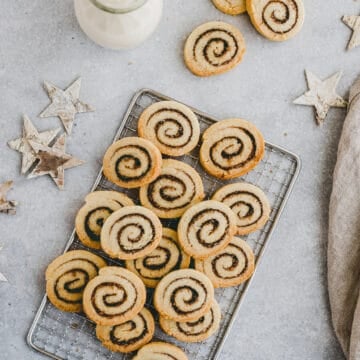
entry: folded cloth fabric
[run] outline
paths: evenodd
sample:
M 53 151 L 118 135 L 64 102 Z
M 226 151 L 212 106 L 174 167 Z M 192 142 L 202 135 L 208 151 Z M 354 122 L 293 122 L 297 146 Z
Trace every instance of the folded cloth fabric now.
M 328 267 L 328 285 L 333 324 L 339 341 L 348 360 L 360 360 L 360 296 L 359 292 L 360 286 L 360 77 L 352 87 L 350 93 L 348 114 L 345 121 L 338 149 L 338 156 L 334 174 L 333 185 L 330 203 L 329 222 Z

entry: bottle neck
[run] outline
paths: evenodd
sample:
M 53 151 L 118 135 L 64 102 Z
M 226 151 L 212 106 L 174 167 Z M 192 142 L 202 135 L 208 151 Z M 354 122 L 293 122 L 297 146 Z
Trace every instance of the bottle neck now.
M 123 14 L 131 12 L 136 10 L 143 6 L 148 0 L 89 0 L 93 5 L 102 10 L 109 13 L 116 14 Z

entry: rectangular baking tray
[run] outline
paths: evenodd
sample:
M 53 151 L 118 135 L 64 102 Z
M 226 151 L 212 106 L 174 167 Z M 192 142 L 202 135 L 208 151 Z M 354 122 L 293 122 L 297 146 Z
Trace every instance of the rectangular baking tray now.
M 200 166 L 198 157 L 199 146 L 189 154 L 178 158 L 194 167 L 202 177 L 207 199 L 217 189 L 227 183 L 239 181 L 247 181 L 262 188 L 268 197 L 272 208 L 270 218 L 265 227 L 247 236 L 243 236 L 255 253 L 257 268 L 283 210 L 297 178 L 301 167 L 299 156 L 280 147 L 267 142 L 265 156 L 259 165 L 249 173 L 239 179 L 228 181 L 216 179 L 205 172 Z M 124 354 L 111 352 L 102 346 L 95 336 L 95 325 L 82 314 L 61 312 L 50 303 L 45 295 L 35 317 L 28 334 L 27 341 L 32 348 L 55 359 L 81 360 L 94 359 L 130 360 L 134 354 Z M 200 343 L 188 343 L 180 342 L 164 334 L 157 325 L 154 339 L 168 341 L 181 347 L 187 354 L 190 360 L 215 360 L 220 359 L 221 350 L 237 317 L 241 305 L 254 277 L 238 287 L 222 289 L 216 289 L 215 295 L 223 313 L 219 331 L 207 340 Z M 114 141 L 123 137 L 137 135 L 137 120 L 144 109 L 155 102 L 166 100 L 175 100 L 147 88 L 136 93 L 132 100 L 116 134 Z M 105 179 L 101 169 L 92 190 L 119 190 L 129 195 L 138 203 L 137 189 L 128 190 L 119 188 Z M 109 264 L 115 264 L 122 265 L 122 262 L 110 258 L 101 251 L 92 250 L 81 245 L 74 230 L 63 252 L 72 249 L 85 249 L 93 252 L 105 258 Z M 190 107 L 198 116 L 202 132 L 217 120 L 203 112 Z M 153 290 L 148 290 L 147 307 L 152 310 L 157 322 L 157 318 L 151 303 Z M 176 223 L 171 220 L 164 220 L 164 226 L 176 227 Z

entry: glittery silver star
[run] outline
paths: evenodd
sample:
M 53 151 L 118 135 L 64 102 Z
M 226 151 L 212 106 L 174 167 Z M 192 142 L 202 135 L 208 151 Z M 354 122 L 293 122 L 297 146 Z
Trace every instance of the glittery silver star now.
M 14 215 L 16 212 L 16 208 L 17 202 L 9 200 L 6 199 L 6 195 L 8 191 L 9 191 L 13 184 L 13 181 L 8 181 L 0 185 L 0 213 L 5 213 Z
M 49 145 L 56 136 L 60 129 L 60 128 L 42 132 L 39 133 L 27 115 L 23 115 L 23 130 L 22 137 L 12 140 L 8 142 L 8 146 L 12 149 L 22 153 L 22 159 L 21 174 L 25 174 L 30 168 L 36 160 L 36 153 L 32 148 L 29 143 L 30 140 L 35 141 L 41 144 L 45 145 Z
M 64 188 L 64 170 L 81 165 L 85 162 L 78 159 L 66 153 L 65 154 L 66 140 L 66 135 L 62 134 L 56 141 L 52 147 L 45 146 L 34 141 L 30 141 L 30 144 L 36 153 L 36 156 L 39 161 L 36 166 L 29 175 L 28 178 L 32 178 L 49 174 L 60 189 Z
M 343 16 L 342 21 L 353 30 L 353 33 L 348 45 L 348 50 L 350 50 L 360 45 L 360 16 Z
M 61 120 L 64 126 L 67 133 L 70 134 L 72 129 L 76 114 L 88 112 L 95 111 L 95 108 L 90 105 L 83 102 L 79 99 L 80 93 L 81 81 L 81 77 L 73 83 L 65 90 L 63 90 L 48 82 L 44 81 L 44 86 L 52 102 L 39 116 L 43 118 L 47 117 L 58 116 Z
M 318 125 L 322 125 L 326 117 L 328 112 L 331 107 L 340 107 L 342 108 L 347 106 L 347 102 L 340 96 L 336 92 L 336 88 L 339 81 L 342 75 L 341 71 L 337 73 L 327 79 L 323 81 L 321 80 L 312 73 L 306 70 L 305 72 L 308 85 L 309 89 L 306 93 L 295 100 L 294 103 L 301 105 L 314 106 L 316 111 L 316 120 Z

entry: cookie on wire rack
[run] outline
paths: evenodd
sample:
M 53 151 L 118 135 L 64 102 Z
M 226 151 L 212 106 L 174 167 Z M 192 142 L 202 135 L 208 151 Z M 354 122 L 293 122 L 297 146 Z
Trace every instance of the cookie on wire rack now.
M 212 125 L 203 133 L 200 151 L 200 162 L 204 169 L 212 176 L 222 179 L 231 179 L 239 177 L 247 173 L 259 164 L 265 153 L 265 144 L 264 139 L 260 131 L 251 123 L 242 119 L 226 119 L 218 122 Z
M 155 213 L 161 218 L 178 218 L 191 206 L 201 201 L 205 196 L 202 180 L 199 174 L 189 165 L 181 161 L 170 159 L 164 159 L 160 175 L 152 182 L 145 186 L 141 187 L 139 194 L 141 204 Z
M 72 250 L 58 257 L 50 263 L 46 270 L 46 293 L 51 303 L 60 310 L 68 312 L 81 312 L 83 309 L 82 302 L 84 289 L 90 280 L 97 276 L 100 269 L 106 266 L 106 262 L 98 256 L 85 250 Z
M 177 322 L 170 319 L 166 319 L 160 316 L 159 321 L 160 325 L 164 332 L 180 341 L 187 342 L 200 342 L 205 340 L 211 336 L 219 329 L 221 317 L 221 312 L 218 303 L 214 300 L 210 309 L 210 310 L 198 319 L 193 321 L 187 322 Z
M 180 269 L 172 272 L 168 274 L 160 281 L 155 290 L 154 297 L 154 306 L 161 316 L 165 318 L 181 322 L 193 321 L 198 319 L 209 311 L 214 300 L 214 289 L 212 284 L 208 277 L 201 272 L 193 269 Z
M 169 228 L 163 228 L 161 240 L 157 248 L 144 257 L 126 261 L 126 267 L 140 277 L 146 286 L 154 289 L 158 283 L 165 275 L 174 270 L 184 268 L 188 268 L 190 264 L 190 258 L 181 248 L 178 240 L 176 231 Z
M 140 349 L 137 354 L 132 360 L 188 360 L 188 358 L 184 352 L 178 347 L 172 344 L 164 342 L 151 342 Z
M 92 279 L 87 285 L 84 291 L 83 298 L 83 309 L 88 318 L 100 325 L 117 325 L 128 321 L 135 317 L 143 309 L 146 298 L 146 290 L 142 281 L 133 273 L 123 268 L 111 266 L 102 268 L 99 272 L 99 275 Z
M 212 197 L 213 200 L 219 201 L 229 206 L 236 215 L 237 223 L 237 235 L 245 235 L 255 231 L 264 227 L 269 218 L 271 209 L 270 206 L 269 201 L 265 193 L 258 186 L 243 182 L 234 183 L 226 185 L 217 190 Z
M 243 240 L 235 236 L 226 247 L 218 253 L 203 260 L 195 260 L 195 268 L 199 271 L 203 272 L 211 281 L 215 288 L 222 288 L 236 286 L 248 280 L 253 274 L 255 266 L 255 259 L 254 254 L 250 246 Z
M 104 224 L 101 231 L 101 247 L 109 256 L 123 260 L 129 260 L 142 257 L 150 253 L 159 245 L 162 235 L 162 225 L 158 217 L 149 209 L 139 206 L 128 206 L 120 209 L 111 214 L 107 219 Z
M 134 205 L 133 201 L 126 195 L 115 191 L 95 191 L 88 194 L 85 198 L 85 204 L 77 213 L 75 221 L 75 229 L 80 241 L 85 245 L 92 248 L 97 249 L 101 249 L 100 240 L 100 235 L 102 227 L 107 218 L 115 211 L 124 206 L 129 206 Z
M 178 236 L 180 244 L 186 253 L 196 259 L 203 259 L 213 254 L 217 253 L 225 247 L 226 247 L 236 233 L 236 217 L 232 210 L 226 205 L 220 202 L 212 200 L 208 200 L 195 205 L 186 211 L 179 221 L 178 228 Z
M 194 30 L 189 36 L 186 41 L 184 49 L 184 57 L 185 63 L 191 72 L 196 75 L 204 77 L 223 73 L 232 69 L 241 62 L 246 50 L 245 41 L 240 31 L 234 26 L 224 22 L 216 21 L 212 21 L 201 25 Z
M 112 144 L 107 150 L 103 159 L 103 172 L 105 177 L 110 181 L 121 187 L 128 188 L 134 188 L 142 186 L 154 180 L 159 174 L 161 169 L 162 159 L 160 151 L 156 146 L 146 139 L 135 137 L 125 137 Z
M 146 108 L 141 115 L 138 121 L 138 132 L 140 137 L 147 139 L 153 143 L 160 151 L 163 154 L 171 156 L 181 156 L 190 152 L 196 147 L 199 141 L 200 133 L 200 128 L 198 118 L 190 108 L 180 103 L 173 101 L 161 101 L 153 104 Z
M 150 311 L 144 308 L 135 316 L 126 322 L 116 325 L 111 326 L 97 325 L 96 328 L 96 336 L 101 341 L 103 346 L 114 352 L 128 353 L 137 350 L 151 341 L 155 330 L 155 324 L 154 319 Z

